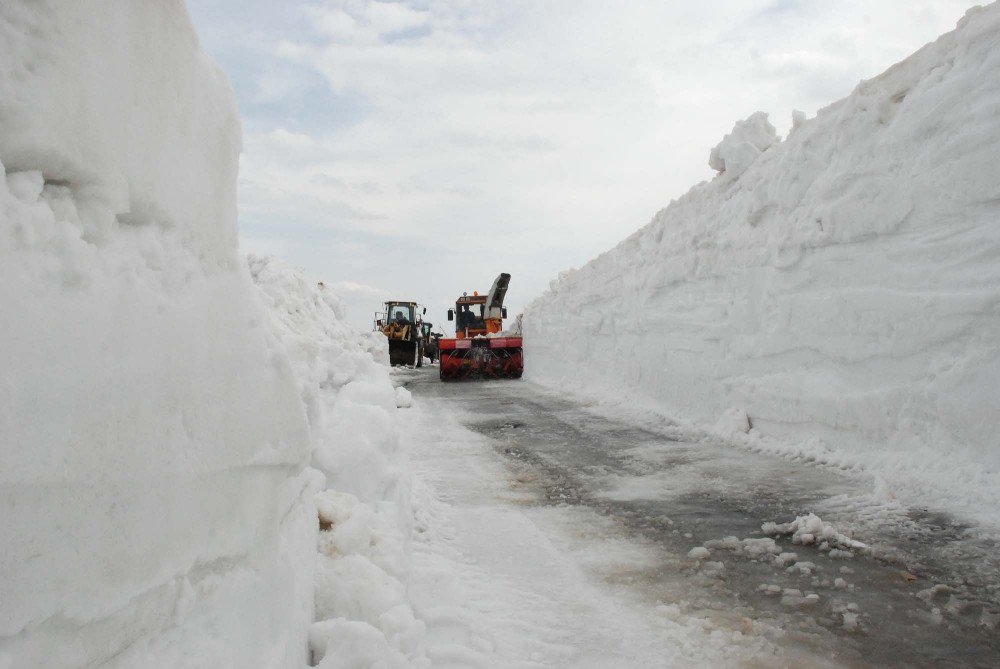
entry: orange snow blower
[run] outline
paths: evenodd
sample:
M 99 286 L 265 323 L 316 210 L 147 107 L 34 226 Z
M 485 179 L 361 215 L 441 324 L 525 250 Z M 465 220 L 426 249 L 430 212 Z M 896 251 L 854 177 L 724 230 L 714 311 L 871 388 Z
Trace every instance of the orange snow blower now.
M 439 372 L 441 380 L 520 378 L 523 371 L 523 356 L 522 339 L 519 333 L 514 336 L 507 336 L 502 329 L 502 319 L 508 317 L 503 303 L 510 279 L 510 274 L 501 273 L 494 282 L 488 295 L 482 296 L 475 292 L 470 297 L 466 292 L 457 300 L 455 310 L 448 310 L 448 320 L 456 323 L 456 337 L 451 339 L 442 338 L 439 343 Z

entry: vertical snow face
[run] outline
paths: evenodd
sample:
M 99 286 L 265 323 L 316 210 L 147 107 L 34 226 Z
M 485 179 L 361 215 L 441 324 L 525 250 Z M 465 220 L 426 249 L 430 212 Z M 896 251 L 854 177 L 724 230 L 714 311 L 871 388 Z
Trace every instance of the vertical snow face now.
M 236 251 L 235 192 L 240 130 L 233 96 L 219 70 L 201 53 L 182 2 L 153 0 L 49 1 L 14 0 L 0 4 L 0 312 L 3 322 L 0 356 L 0 536 L 0 666 L 294 666 L 305 661 L 316 531 L 308 464 L 310 447 L 307 419 L 290 365 Z
M 115 216 L 89 221 L 88 240 L 109 234 L 116 223 L 137 226 L 152 223 L 184 231 L 198 243 L 198 250 L 216 262 L 232 262 L 231 249 L 236 243 L 236 175 L 242 134 L 234 96 L 221 70 L 201 51 L 182 0 L 128 2 L 113 0 L 81 3 L 70 0 L 15 0 L 0 7 L 0 149 L 7 173 L 40 170 L 49 184 L 69 184 L 105 205 Z
M 781 450 L 809 454 L 822 462 L 860 467 L 885 480 L 896 494 L 999 522 L 1000 478 L 1000 184 L 995 165 L 1000 148 L 1000 4 L 971 10 L 955 29 L 806 121 L 799 116 L 790 137 L 763 150 L 736 135 L 766 136 L 766 126 L 753 116 L 712 154 L 720 175 L 661 210 L 647 226 L 579 270 L 564 273 L 526 312 L 524 322 L 528 377 L 547 384 L 582 388 L 595 395 L 626 398 L 674 417 L 710 427 L 729 412 L 746 412 L 753 437 Z M 754 149 L 750 162 L 730 171 L 731 148 L 745 145 Z
M 252 278 L 261 292 L 275 332 L 289 356 L 307 413 L 313 447 L 312 462 L 317 482 L 325 488 L 314 496 L 321 532 L 312 549 L 315 560 L 315 621 L 310 628 L 309 643 L 313 660 L 323 666 L 431 667 L 425 647 L 425 623 L 417 617 L 411 602 L 410 580 L 413 561 L 410 545 L 415 521 L 412 493 L 413 477 L 408 462 L 405 436 L 400 411 L 411 406 L 406 388 L 394 388 L 390 377 L 385 336 L 378 332 L 360 336 L 346 325 L 341 302 L 325 284 L 307 281 L 301 273 L 275 258 L 249 256 L 248 261 Z

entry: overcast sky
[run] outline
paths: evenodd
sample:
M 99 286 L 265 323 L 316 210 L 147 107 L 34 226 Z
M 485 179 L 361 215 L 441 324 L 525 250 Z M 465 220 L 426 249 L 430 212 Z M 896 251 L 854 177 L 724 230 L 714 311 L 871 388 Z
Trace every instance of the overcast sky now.
M 427 305 L 429 319 L 444 324 L 444 312 L 462 291 L 486 291 L 499 271 L 513 274 L 507 301 L 513 313 L 543 291 L 560 270 L 580 266 L 648 222 L 656 211 L 713 173 L 707 165 L 709 150 L 738 120 L 762 109 L 782 134 L 787 133 L 793 108 L 813 114 L 950 28 L 974 2 L 959 0 L 729 0 L 640 2 L 423 0 L 415 2 L 250 0 L 188 0 L 204 48 L 224 67 L 236 91 L 244 122 L 239 221 L 243 251 L 280 255 L 316 278 L 339 286 L 355 325 L 370 328 L 372 312 L 387 298 L 412 299 Z

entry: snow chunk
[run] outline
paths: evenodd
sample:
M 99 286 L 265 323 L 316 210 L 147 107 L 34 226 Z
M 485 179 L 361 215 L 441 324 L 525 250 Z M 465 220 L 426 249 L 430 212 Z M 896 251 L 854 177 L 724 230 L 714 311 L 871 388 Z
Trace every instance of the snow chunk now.
M 701 560 L 707 559 L 710 555 L 710 551 L 704 547 L 700 546 L 691 549 L 686 556 L 690 559 Z
M 728 536 L 719 540 L 712 540 L 705 542 L 704 546 L 710 549 L 720 549 L 734 551 L 740 550 L 742 546 L 741 540 L 734 536 Z
M 799 574 L 807 576 L 810 575 L 817 570 L 817 566 L 813 562 L 807 561 L 803 561 L 797 562 L 794 565 L 787 567 L 786 571 L 790 573 L 799 572 Z
M 409 390 L 401 386 L 395 388 L 395 399 L 397 408 L 410 408 L 412 405 L 412 395 Z
M 769 538 L 748 538 L 741 541 L 743 552 L 750 557 L 755 558 L 767 555 L 775 555 L 780 553 L 780 549 L 774 540 Z
M 820 517 L 811 513 L 805 516 L 800 516 L 788 523 L 780 524 L 773 522 L 767 522 L 761 525 L 762 532 L 771 535 L 785 535 L 792 534 L 792 543 L 807 545 L 813 544 L 818 538 L 832 545 L 853 549 L 866 549 L 867 545 L 859 541 L 854 540 L 844 534 L 838 532 L 836 527 L 823 521 Z
M 362 621 L 374 625 L 380 625 L 380 616 L 394 607 L 406 603 L 406 587 L 395 577 L 366 557 L 356 554 L 333 558 L 321 556 L 317 566 L 315 607 L 317 619 L 328 619 L 343 618 Z
M 766 584 L 760 584 L 757 589 L 759 591 L 768 596 L 773 596 L 782 595 L 783 589 L 780 585 Z
M 360 502 L 355 496 L 348 493 L 328 490 L 318 493 L 315 497 L 322 532 L 319 547 L 321 552 L 330 556 L 345 555 L 355 553 L 366 553 L 370 547 L 373 539 L 374 512 L 370 507 Z
M 725 572 L 725 564 L 720 561 L 709 561 L 707 560 L 702 563 L 701 569 L 701 573 L 708 576 L 717 577 L 722 577 Z
M 775 541 L 770 538 L 749 538 L 740 540 L 732 535 L 719 540 L 712 540 L 705 542 L 704 546 L 711 549 L 719 549 L 732 551 L 738 555 L 744 555 L 752 559 L 756 559 L 766 555 L 778 555 L 781 551 Z
M 747 170 L 762 152 L 780 141 L 775 128 L 769 121 L 767 113 L 758 111 L 743 121 L 737 121 L 731 133 L 727 134 L 720 143 L 710 151 L 709 166 L 718 171 L 737 177 Z
M 321 527 L 327 529 L 342 525 L 351 515 L 353 510 L 359 503 L 356 497 L 348 493 L 330 490 L 326 490 L 316 494 L 314 498 Z
M 806 123 L 807 119 L 807 116 L 805 112 L 798 110 L 793 110 L 792 115 L 792 131 L 796 130 Z
M 812 606 L 819 602 L 819 596 L 814 593 L 808 593 L 804 595 L 800 590 L 788 588 L 783 591 L 781 599 L 781 605 L 793 608 L 800 608 Z
M 777 567 L 786 567 L 792 564 L 798 559 L 798 555 L 793 552 L 783 552 L 774 558 L 773 564 Z
M 410 666 L 404 655 L 390 646 L 384 634 L 377 628 L 367 623 L 339 618 L 315 623 L 309 629 L 309 643 L 314 659 L 319 661 L 318 668 L 323 669 L 359 669 L 373 667 L 388 669 L 403 669 Z
M 730 408 L 720 416 L 715 425 L 715 431 L 725 436 L 731 436 L 737 434 L 747 434 L 751 429 L 751 422 L 745 410 L 738 408 Z

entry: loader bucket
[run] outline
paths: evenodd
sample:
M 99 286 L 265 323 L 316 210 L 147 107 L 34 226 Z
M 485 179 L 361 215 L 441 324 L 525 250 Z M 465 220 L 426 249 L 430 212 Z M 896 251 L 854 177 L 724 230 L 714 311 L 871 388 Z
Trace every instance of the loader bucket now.
M 417 345 L 416 341 L 411 341 L 396 339 L 388 339 L 390 364 L 393 366 L 410 365 L 418 366 Z
M 439 374 L 442 380 L 476 380 L 481 379 L 520 378 L 523 371 L 523 360 L 522 337 L 498 337 L 492 338 L 457 339 L 441 339 L 440 344 Z

